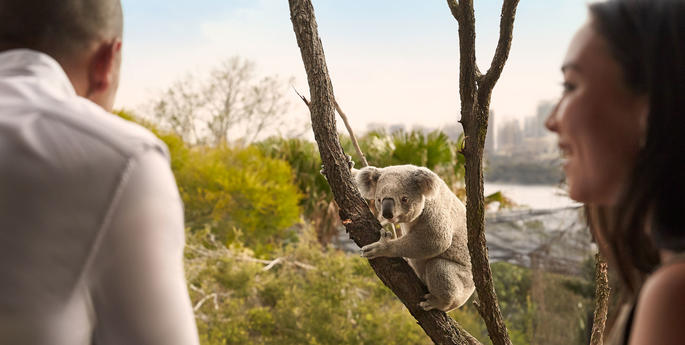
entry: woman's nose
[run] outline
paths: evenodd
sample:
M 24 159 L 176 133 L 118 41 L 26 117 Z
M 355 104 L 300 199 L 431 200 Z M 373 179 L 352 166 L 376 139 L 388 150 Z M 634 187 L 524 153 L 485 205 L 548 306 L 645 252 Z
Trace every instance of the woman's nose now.
M 557 102 L 557 103 L 550 113 L 545 122 L 545 126 L 549 131 L 556 132 L 558 131 L 558 128 L 557 113 L 559 109 L 559 102 Z

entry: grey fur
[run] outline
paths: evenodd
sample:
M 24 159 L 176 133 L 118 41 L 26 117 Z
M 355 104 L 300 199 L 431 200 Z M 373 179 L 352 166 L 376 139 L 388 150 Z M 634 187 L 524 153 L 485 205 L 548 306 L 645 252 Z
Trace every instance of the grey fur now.
M 361 248 L 363 256 L 370 259 L 378 257 L 404 257 L 422 281 L 428 286 L 429 293 L 419 305 L 425 310 L 436 309 L 448 311 L 464 305 L 475 289 L 472 277 L 470 257 L 468 253 L 465 206 L 451 191 L 444 181 L 427 168 L 410 165 L 400 165 L 383 168 L 367 167 L 358 170 L 352 168 L 352 175 L 363 197 L 373 200 L 382 224 L 387 223 L 400 224 L 401 232 L 396 239 L 389 230 L 381 229 L 381 240 Z M 392 215 L 390 219 L 384 219 L 381 206 L 386 204 L 386 215 Z M 392 199 L 393 202 L 381 203 L 385 199 Z

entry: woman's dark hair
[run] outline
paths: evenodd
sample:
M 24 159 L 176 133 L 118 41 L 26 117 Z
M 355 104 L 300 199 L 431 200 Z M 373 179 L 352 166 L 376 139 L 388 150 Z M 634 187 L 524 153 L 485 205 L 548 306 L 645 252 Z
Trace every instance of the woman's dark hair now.
M 645 136 L 633 170 L 623 189 L 619 202 L 612 210 L 605 234 L 620 275 L 632 294 L 639 292 L 643 279 L 659 265 L 658 248 L 680 252 L 685 251 L 685 36 L 685 0 L 613 0 L 589 5 L 594 27 L 606 40 L 610 50 L 622 69 L 624 80 L 630 89 L 649 98 L 649 110 Z

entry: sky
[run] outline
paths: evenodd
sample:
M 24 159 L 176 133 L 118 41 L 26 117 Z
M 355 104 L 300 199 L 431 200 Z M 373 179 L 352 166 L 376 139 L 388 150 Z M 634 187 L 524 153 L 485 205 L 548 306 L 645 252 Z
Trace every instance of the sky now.
M 410 128 L 414 126 L 437 127 L 456 124 L 459 116 L 458 73 L 459 63 L 458 26 L 445 1 L 427 0 L 312 0 L 336 98 L 355 129 L 362 130 L 370 123 L 402 124 Z M 254 61 L 261 76 L 278 75 L 283 78 L 294 77 L 293 87 L 308 96 L 306 76 L 293 30 L 287 0 L 122 0 L 125 22 L 122 72 L 116 107 L 145 112 L 152 99 L 175 81 L 189 74 L 201 75 L 228 58 L 238 56 Z M 569 42 L 576 30 L 587 20 L 587 2 L 579 0 L 521 0 L 518 6 L 510 55 L 501 77 L 493 92 L 491 106 L 500 124 L 509 119 L 520 119 L 534 115 L 539 101 L 555 101 L 561 93 L 561 74 L 559 70 Z M 488 69 L 498 38 L 502 0 L 476 0 L 476 56 L 481 72 Z M 292 105 L 285 117 L 297 123 L 308 121 L 308 111 L 292 91 L 285 94 Z

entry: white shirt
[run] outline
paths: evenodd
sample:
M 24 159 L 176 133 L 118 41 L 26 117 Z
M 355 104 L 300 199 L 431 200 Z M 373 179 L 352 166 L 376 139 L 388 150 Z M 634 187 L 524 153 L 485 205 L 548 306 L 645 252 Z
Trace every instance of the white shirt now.
M 182 206 L 174 178 L 170 170 L 167 146 L 148 131 L 109 113 L 90 101 L 77 95 L 61 66 L 48 55 L 28 50 L 13 50 L 0 53 L 0 344 L 85 344 L 109 344 L 190 345 L 199 343 L 183 270 L 184 227 Z

